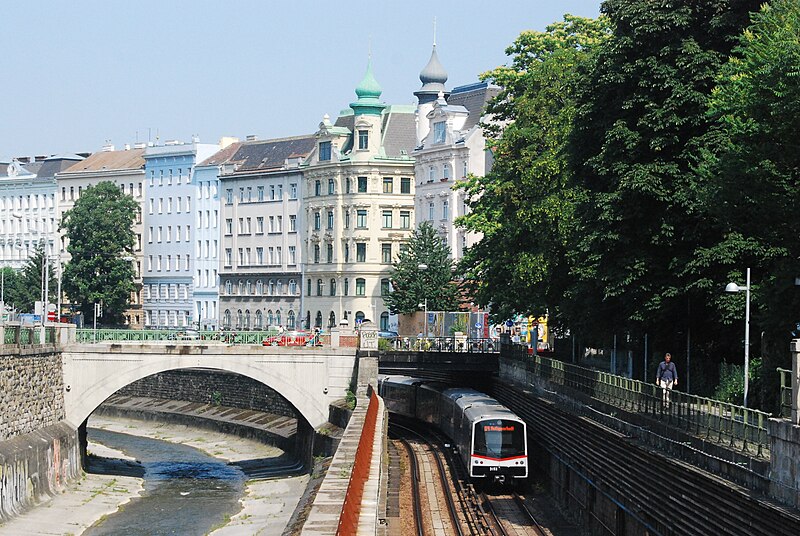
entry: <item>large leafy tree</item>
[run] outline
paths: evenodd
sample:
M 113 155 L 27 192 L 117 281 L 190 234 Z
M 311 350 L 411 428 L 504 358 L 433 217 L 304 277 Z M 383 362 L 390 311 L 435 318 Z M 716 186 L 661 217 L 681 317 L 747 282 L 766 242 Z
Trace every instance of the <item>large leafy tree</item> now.
M 788 366 L 788 339 L 795 324 L 800 321 L 800 290 L 793 284 L 800 273 L 800 218 L 796 215 L 800 201 L 800 46 L 800 4 L 795 0 L 774 0 L 753 17 L 753 24 L 741 37 L 733 55 L 723 69 L 709 106 L 717 127 L 708 136 L 707 150 L 701 169 L 707 180 L 707 210 L 721 226 L 722 235 L 717 243 L 698 249 L 697 259 L 714 267 L 730 279 L 742 283 L 744 266 L 753 268 L 754 333 L 763 332 L 764 371 L 774 373 L 775 366 Z M 726 297 L 719 304 L 725 319 L 736 320 L 740 329 L 744 310 L 743 295 Z M 772 385 L 758 393 L 774 392 L 777 379 L 767 376 Z
M 563 21 L 548 26 L 544 32 L 524 31 L 505 52 L 512 57 L 511 65 L 498 67 L 482 76 L 504 89 L 486 110 L 496 119 L 486 130 L 495 159 L 492 169 L 485 177 L 470 177 L 458 185 L 466 191 L 472 211 L 458 222 L 466 228 L 483 235 L 479 243 L 466 252 L 461 269 L 466 273 L 472 295 L 480 304 L 491 305 L 493 314 L 501 319 L 520 313 L 543 313 L 549 309 L 552 322 L 556 324 L 569 304 L 564 295 L 570 288 L 570 265 L 567 253 L 575 239 L 576 224 L 575 205 L 583 196 L 582 189 L 576 187 L 566 165 L 564 147 L 572 128 L 575 111 L 575 88 L 579 78 L 579 67 L 585 63 L 596 46 L 608 37 L 608 26 L 605 18 L 589 19 L 566 15 Z
M 745 0 L 606 0 L 600 10 L 610 18 L 613 36 L 601 46 L 585 76 L 577 97 L 579 103 L 569 149 L 572 172 L 588 195 L 579 208 L 582 221 L 579 240 L 572 253 L 586 308 L 592 315 L 582 328 L 609 333 L 649 333 L 653 342 L 675 349 L 681 347 L 690 328 L 695 348 L 719 338 L 718 319 L 708 307 L 720 294 L 719 280 L 702 272 L 694 257 L 697 245 L 712 243 L 721 230 L 708 219 L 700 194 L 703 182 L 694 171 L 702 142 L 711 125 L 706 111 L 716 76 L 758 2 Z
M 65 213 L 61 225 L 69 242 L 67 249 L 71 257 L 70 262 L 65 266 L 62 286 L 72 303 L 77 305 L 86 318 L 93 318 L 94 303 L 103 303 L 102 322 L 106 324 L 121 324 L 125 310 L 128 306 L 130 293 L 134 290 L 134 271 L 130 260 L 136 243 L 132 227 L 139 206 L 132 197 L 124 194 L 113 183 L 105 181 L 87 188 L 71 209 Z
M 384 302 L 393 313 L 410 314 L 420 309 L 419 304 L 427 303 L 427 310 L 450 311 L 459 310 L 461 291 L 454 275 L 454 266 L 449 248 L 431 224 L 425 220 L 413 231 L 406 249 L 401 252 L 397 260 L 393 265 L 390 278 L 394 290 L 384 297 Z

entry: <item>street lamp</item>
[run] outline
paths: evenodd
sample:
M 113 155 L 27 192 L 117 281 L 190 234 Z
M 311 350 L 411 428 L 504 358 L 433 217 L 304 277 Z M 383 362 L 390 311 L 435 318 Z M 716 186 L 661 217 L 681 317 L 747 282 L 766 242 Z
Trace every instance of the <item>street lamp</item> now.
M 428 336 L 428 326 L 427 303 L 427 295 L 424 298 L 424 303 L 420 303 L 418 306 L 423 308 L 424 312 L 424 335 L 426 339 Z M 428 269 L 428 265 L 424 263 L 418 264 L 418 269 L 423 272 Z M 424 284 L 423 286 L 423 292 L 424 290 Z
M 743 405 L 747 407 L 749 376 L 749 327 L 750 305 L 750 268 L 746 268 L 746 285 L 743 287 L 731 282 L 726 286 L 725 291 L 731 293 L 737 293 L 743 290 L 746 292 L 745 330 L 744 349 L 744 386 Z

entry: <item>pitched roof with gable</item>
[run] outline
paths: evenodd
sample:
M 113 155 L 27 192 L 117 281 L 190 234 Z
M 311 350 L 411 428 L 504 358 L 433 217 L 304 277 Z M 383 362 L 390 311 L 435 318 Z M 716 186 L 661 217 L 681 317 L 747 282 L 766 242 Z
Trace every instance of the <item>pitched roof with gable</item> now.
M 383 124 L 383 146 L 386 156 L 391 157 L 398 157 L 411 154 L 416 145 L 416 120 L 414 112 L 402 111 L 395 111 L 393 106 L 388 113 L 384 113 Z
M 287 160 L 294 159 L 304 159 L 313 149 L 317 140 L 314 135 L 304 135 L 277 139 L 235 143 L 204 161 L 201 165 L 215 165 L 232 164 L 236 166 L 234 173 L 247 173 L 276 170 L 280 169 L 286 165 Z
M 67 168 L 63 173 L 75 173 L 114 170 L 131 170 L 144 169 L 145 165 L 145 161 L 143 157 L 144 149 L 130 149 L 132 150 L 110 151 L 103 151 L 95 153 L 83 160 Z
M 84 158 L 77 155 L 58 155 L 45 159 L 36 175 L 40 178 L 52 178 L 58 173 L 65 170 L 79 162 L 84 160 Z
M 469 116 L 465 124 L 461 131 L 466 131 L 477 125 L 484 114 L 487 103 L 498 94 L 502 90 L 499 86 L 490 85 L 486 82 L 482 82 L 455 87 L 447 101 L 448 106 L 462 106 L 469 111 Z

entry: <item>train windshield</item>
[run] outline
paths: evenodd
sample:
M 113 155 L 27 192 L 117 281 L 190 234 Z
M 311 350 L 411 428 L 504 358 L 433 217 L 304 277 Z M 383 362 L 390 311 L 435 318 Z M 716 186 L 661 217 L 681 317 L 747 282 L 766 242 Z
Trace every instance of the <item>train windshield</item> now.
M 519 421 L 501 420 L 478 421 L 475 425 L 475 432 L 474 455 L 483 456 L 493 458 L 504 458 L 525 455 L 524 436 L 524 427 Z

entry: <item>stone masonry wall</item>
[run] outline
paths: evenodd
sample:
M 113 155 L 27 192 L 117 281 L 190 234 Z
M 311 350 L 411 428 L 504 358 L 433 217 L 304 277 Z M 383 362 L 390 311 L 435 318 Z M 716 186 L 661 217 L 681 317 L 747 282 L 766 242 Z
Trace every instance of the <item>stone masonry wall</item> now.
M 798 462 L 800 458 L 800 426 L 792 424 L 790 420 L 776 419 L 770 419 L 769 426 L 771 461 L 770 474 L 771 486 L 770 491 L 772 496 L 785 504 L 800 509 L 800 466 Z
M 296 411 L 287 400 L 274 390 L 259 382 L 245 376 L 219 371 L 193 369 L 169 371 L 149 376 L 131 384 L 118 392 L 119 395 L 141 397 L 147 397 L 235 407 L 267 412 L 285 416 L 296 417 Z
M 61 353 L 32 354 L 15 348 L 16 354 L 0 354 L 0 441 L 31 432 L 56 424 L 65 418 L 63 391 L 63 375 Z

